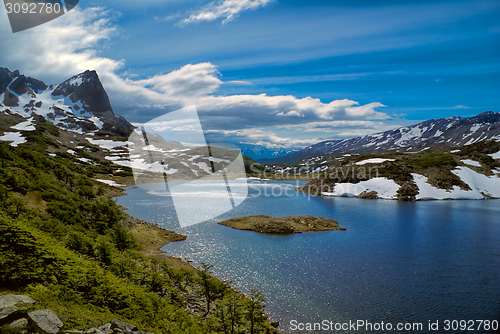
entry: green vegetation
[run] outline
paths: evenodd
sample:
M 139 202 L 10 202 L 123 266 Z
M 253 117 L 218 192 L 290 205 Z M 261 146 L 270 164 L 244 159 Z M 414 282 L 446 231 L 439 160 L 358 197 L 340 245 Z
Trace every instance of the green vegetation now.
M 64 329 L 86 329 L 97 326 L 116 318 L 136 324 L 145 331 L 161 333 L 275 333 L 263 312 L 263 299 L 252 294 L 248 298 L 231 288 L 228 282 L 223 282 L 212 276 L 211 266 L 203 263 L 203 270 L 199 270 L 179 261 L 170 260 L 164 256 L 146 256 L 142 239 L 137 239 L 133 233 L 146 228 L 144 224 L 138 228 L 131 217 L 127 217 L 113 200 L 106 195 L 110 188 L 99 184 L 91 178 L 99 167 L 89 165 L 87 169 L 74 163 L 72 155 L 60 154 L 54 158 L 26 148 L 11 147 L 5 143 L 0 143 L 0 287 L 0 294 L 25 294 L 38 301 L 34 308 L 49 308 L 57 313 L 65 325 Z M 182 236 L 166 231 L 165 236 L 173 235 L 169 240 L 181 240 Z
M 338 230 L 345 230 L 345 228 L 340 228 L 336 220 L 319 217 L 315 217 L 308 215 L 303 215 L 284 217 L 279 218 L 265 215 L 257 215 L 255 216 L 234 217 L 220 222 L 218 224 L 230 227 L 236 229 L 272 234 L 292 234 L 306 232 L 314 232 Z
M 413 166 L 421 168 L 438 167 L 445 165 L 450 166 L 458 166 L 457 162 L 455 161 L 450 153 L 438 152 L 420 152 L 422 153 L 411 154 L 413 155 L 401 159 L 404 160 L 408 166 Z

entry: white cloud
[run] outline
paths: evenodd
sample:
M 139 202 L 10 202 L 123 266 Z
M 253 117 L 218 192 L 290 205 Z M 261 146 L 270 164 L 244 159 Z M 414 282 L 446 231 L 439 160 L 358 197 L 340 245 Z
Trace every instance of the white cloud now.
M 3 66 L 20 69 L 27 75 L 46 80 L 59 80 L 89 69 L 96 69 L 100 73 L 113 73 L 123 66 L 123 60 L 115 60 L 98 56 L 99 46 L 104 42 L 109 40 L 115 33 L 115 28 L 111 25 L 110 14 L 101 8 L 90 8 L 83 10 L 75 8 L 66 15 L 48 23 L 35 28 L 14 34 L 3 34 L 0 40 L 0 60 Z
M 178 23 L 182 24 L 186 24 L 204 21 L 213 21 L 223 17 L 222 25 L 233 20 L 238 17 L 241 12 L 248 10 L 254 10 L 269 4 L 273 0 L 220 0 L 218 1 L 214 1 L 199 10 L 195 11 L 183 20 Z
M 148 79 L 133 81 L 128 80 L 131 84 L 149 88 L 159 93 L 166 94 L 172 96 L 201 96 L 213 93 L 218 89 L 222 82 L 217 76 L 221 74 L 212 63 L 201 63 L 196 65 L 188 64 L 179 69 L 164 75 L 157 75 Z
M 266 94 L 217 95 L 218 90 L 224 82 L 216 66 L 210 63 L 188 64 L 174 71 L 144 79 L 136 79 L 122 70 L 126 61 L 106 58 L 99 55 L 101 46 L 117 34 L 108 13 L 101 8 L 75 9 L 64 16 L 27 32 L 5 35 L 0 40 L 0 49 L 8 51 L 0 53 L 0 64 L 13 70 L 18 69 L 26 75 L 43 80 L 48 84 L 61 82 L 67 78 L 88 69 L 96 70 L 108 93 L 116 113 L 124 115 L 131 121 L 144 123 L 167 112 L 188 106 L 195 105 L 201 117 L 204 130 L 215 131 L 231 131 L 226 134 L 229 138 L 280 145 L 309 145 L 320 138 L 301 138 L 299 134 L 305 131 L 323 131 L 325 136 L 334 122 L 341 121 L 355 122 L 346 127 L 348 132 L 358 128 L 370 131 L 370 124 L 379 124 L 371 121 L 389 118 L 387 114 L 375 110 L 383 105 L 377 101 L 362 106 L 356 101 L 345 99 L 324 103 L 319 99 L 311 97 L 300 98 L 290 95 L 270 96 Z M 276 131 L 288 127 L 297 134 L 276 135 Z M 253 8 L 249 1 L 237 1 L 239 8 Z M 224 1 L 227 7 L 234 2 Z

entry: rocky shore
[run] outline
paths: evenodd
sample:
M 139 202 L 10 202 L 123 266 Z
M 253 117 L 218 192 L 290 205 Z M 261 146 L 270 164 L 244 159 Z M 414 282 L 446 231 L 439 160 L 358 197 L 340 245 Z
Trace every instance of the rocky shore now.
M 339 227 L 338 222 L 332 219 L 328 219 L 320 217 L 315 217 L 308 215 L 302 215 L 278 218 L 265 215 L 257 215 L 255 216 L 251 216 L 231 218 L 227 220 L 218 223 L 218 224 L 230 227 L 236 229 L 254 231 L 254 232 L 270 234 L 292 234 L 306 232 L 313 232 L 339 230 L 345 230 L 345 228 Z
M 56 313 L 49 309 L 41 309 L 35 310 L 37 302 L 28 296 L 8 294 L 0 297 L 0 333 L 13 334 L 53 334 L 57 333 L 64 334 L 119 334 L 123 333 L 144 334 L 151 334 L 144 331 L 139 331 L 135 325 L 115 319 L 112 322 L 104 324 L 98 328 L 91 328 L 87 331 L 77 330 L 61 330 L 64 325 Z

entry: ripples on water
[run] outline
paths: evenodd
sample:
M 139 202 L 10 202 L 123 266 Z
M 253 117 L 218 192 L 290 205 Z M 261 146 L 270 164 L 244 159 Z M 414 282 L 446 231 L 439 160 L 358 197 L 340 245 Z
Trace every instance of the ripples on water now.
M 281 217 L 291 215 L 308 214 L 337 220 L 348 231 L 339 231 L 297 234 L 289 236 L 263 235 L 252 232 L 236 230 L 209 222 L 182 229 L 178 226 L 171 199 L 167 196 L 154 196 L 154 189 L 147 190 L 131 187 L 127 189 L 127 195 L 119 198 L 118 203 L 129 208 L 128 212 L 137 218 L 160 223 L 166 227 L 188 235 L 188 240 L 167 244 L 163 249 L 171 255 L 214 264 L 217 277 L 232 280 L 234 286 L 244 291 L 254 287 L 263 291 L 267 296 L 268 311 L 274 320 L 280 320 L 280 328 L 286 330 L 291 319 L 303 322 L 318 322 L 324 319 L 339 321 L 364 319 L 373 322 L 422 322 L 426 327 L 428 320 L 463 319 L 500 319 L 500 201 L 432 201 L 411 203 L 383 200 L 364 200 L 352 198 L 311 197 L 293 192 L 296 183 L 254 181 L 249 191 L 250 195 L 239 207 L 215 220 L 217 221 L 237 216 L 264 214 Z

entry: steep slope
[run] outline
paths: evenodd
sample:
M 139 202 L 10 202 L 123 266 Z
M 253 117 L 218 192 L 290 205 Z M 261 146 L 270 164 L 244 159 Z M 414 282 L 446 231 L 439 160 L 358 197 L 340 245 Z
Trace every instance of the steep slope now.
M 275 159 L 262 159 L 257 161 L 264 164 L 292 163 L 300 159 L 313 156 L 323 156 L 350 153 L 371 153 L 394 152 L 415 152 L 423 150 L 433 150 L 445 147 L 468 145 L 486 140 L 500 141 L 500 113 L 489 111 L 470 118 L 454 117 L 429 120 L 412 126 L 399 128 L 376 134 L 342 140 L 325 141 L 305 148 L 297 152 Z

